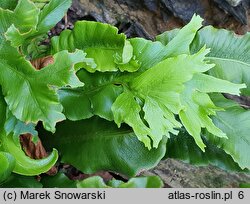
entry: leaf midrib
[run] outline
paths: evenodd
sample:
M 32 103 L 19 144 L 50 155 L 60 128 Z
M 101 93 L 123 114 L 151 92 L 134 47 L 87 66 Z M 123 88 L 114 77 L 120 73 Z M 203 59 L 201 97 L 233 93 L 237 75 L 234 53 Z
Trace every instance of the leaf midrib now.
M 226 58 L 212 57 L 208 56 L 210 57 L 206 57 L 206 59 L 215 60 L 228 61 L 237 63 L 241 64 L 245 66 L 248 66 L 250 70 L 250 64 L 247 63 L 242 61 L 236 60 L 238 59 Z
M 91 141 L 102 140 L 99 138 L 107 138 L 111 139 L 115 137 L 131 137 L 135 136 L 132 130 L 123 130 L 125 131 L 120 131 L 117 133 L 105 131 L 98 131 L 91 134 L 87 134 L 84 136 L 83 137 L 84 133 L 82 134 L 73 134 L 69 136 L 61 138 L 60 140 L 60 144 L 72 144 L 76 143 L 73 141 L 81 141 L 86 142 Z M 74 140 L 73 138 L 77 138 L 79 140 Z
M 29 91 L 31 95 L 34 100 L 35 104 L 36 102 L 37 107 L 40 107 L 39 109 L 40 109 L 43 115 L 46 116 L 46 115 L 42 109 L 41 110 L 41 106 L 40 106 L 38 100 L 37 102 L 36 96 L 35 98 L 33 92 L 32 88 L 31 83 L 27 77 L 22 73 L 13 68 L 12 66 L 8 65 L 7 67 L 17 74 L 18 76 L 19 74 L 20 78 L 23 78 L 24 82 L 27 84 Z M 49 119 L 46 117 L 45 117 L 45 118 Z M 34 122 L 33 120 L 32 122 Z

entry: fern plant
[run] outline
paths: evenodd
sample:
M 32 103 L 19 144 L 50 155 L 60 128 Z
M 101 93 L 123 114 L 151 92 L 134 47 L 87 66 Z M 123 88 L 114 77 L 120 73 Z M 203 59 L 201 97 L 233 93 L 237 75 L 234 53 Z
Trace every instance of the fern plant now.
M 155 167 L 162 159 L 174 158 L 198 165 L 206 165 L 211 164 L 227 170 L 238 171 L 250 171 L 249 150 L 250 139 L 249 134 L 250 111 L 243 108 L 237 103 L 224 97 L 222 93 L 247 96 L 250 94 L 250 50 L 250 35 L 238 36 L 226 30 L 217 29 L 210 26 L 202 27 L 202 19 L 198 16 L 194 15 L 190 23 L 181 29 L 164 32 L 153 41 L 140 38 L 128 38 L 122 33 L 118 35 L 118 29 L 110 25 L 97 22 L 78 21 L 72 30 L 66 30 L 51 39 L 50 45 L 46 46 L 41 43 L 47 37 L 47 33 L 65 14 L 71 4 L 70 0 L 33 1 L 29 0 L 2 0 L 0 11 L 0 180 L 0 187 L 161 187 L 163 182 L 157 177 L 135 177 L 143 170 Z M 70 164 L 84 173 L 91 174 L 100 171 L 111 171 L 132 178 L 126 183 L 115 180 L 106 183 L 99 177 L 93 177 L 80 181 L 69 180 L 61 170 L 55 177 L 43 175 L 55 165 Z M 19 138 L 25 134 L 31 134 L 34 145 L 41 140 L 50 154 L 46 157 L 35 159 L 28 156 Z M 49 58 L 52 60 L 38 71 L 32 62 L 41 58 Z M 34 176 L 43 174 L 41 181 L 34 180 Z

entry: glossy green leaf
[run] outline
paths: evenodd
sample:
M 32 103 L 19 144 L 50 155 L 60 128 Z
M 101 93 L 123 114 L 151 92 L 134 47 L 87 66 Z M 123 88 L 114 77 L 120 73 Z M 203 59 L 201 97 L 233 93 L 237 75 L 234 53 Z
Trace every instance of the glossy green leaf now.
M 45 33 L 55 26 L 63 17 L 66 13 L 69 7 L 71 6 L 72 0 L 50 0 L 48 4 L 41 10 L 38 23 L 37 28 L 38 33 Z
M 19 0 L 18 3 L 15 8 L 14 11 L 2 9 L 3 8 L 0 9 L 2 14 L 0 18 L 0 22 L 1 20 L 2 22 L 0 25 L 1 30 L 2 28 L 2 33 L 6 31 L 12 24 L 19 29 L 21 29 L 19 31 L 23 33 L 29 32 L 31 29 L 35 29 L 36 25 L 38 21 L 38 17 L 39 11 L 36 7 L 31 1 L 27 0 Z M 12 4 L 14 3 L 9 2 Z
M 25 42 L 26 38 L 28 38 L 31 34 L 34 31 L 32 30 L 31 30 L 28 32 L 21 34 L 23 33 L 20 33 L 19 29 L 17 29 L 14 25 L 13 23 L 8 29 L 5 35 L 7 40 L 9 40 L 10 41 L 12 46 L 16 47 L 20 46 Z
M 63 51 L 54 55 L 54 63 L 39 71 L 35 70 L 30 63 L 23 58 L 16 50 L 7 44 L 2 49 L 6 48 L 4 52 L 0 52 L 0 57 L 2 60 L 0 63 L 0 82 L 5 100 L 8 105 L 8 107 L 15 117 L 20 120 L 29 123 L 37 123 L 40 119 L 46 128 L 51 131 L 55 131 L 55 126 L 56 122 L 66 119 L 62 113 L 62 105 L 58 102 L 58 97 L 55 91 L 57 87 L 61 87 L 69 84 L 72 87 L 82 86 L 84 84 L 80 82 L 75 74 L 74 68 L 74 64 L 84 61 L 85 55 L 81 50 L 71 54 L 66 51 Z
M 194 16 L 189 24 L 181 29 L 176 29 L 172 31 L 168 31 L 156 37 L 156 40 L 162 43 L 154 42 L 140 38 L 136 38 L 130 39 L 130 41 L 133 47 L 133 51 L 137 61 L 141 64 L 140 71 L 143 71 L 152 67 L 168 57 L 176 56 L 182 54 L 189 54 L 189 46 L 193 40 L 197 31 L 201 26 L 202 19 L 198 16 Z
M 38 24 L 38 19 L 39 9 L 36 8 L 35 4 L 28 0 L 19 0 L 14 12 L 15 19 L 13 23 L 18 28 L 21 33 L 25 33 L 30 31 L 31 29 L 35 29 L 37 22 Z M 9 31 L 7 31 L 6 36 L 8 32 Z
M 62 156 L 62 162 L 71 164 L 84 173 L 94 173 L 101 170 L 107 170 L 112 171 L 130 176 L 134 176 L 143 169 L 148 169 L 153 167 L 158 163 L 165 153 L 165 148 L 166 140 L 164 139 L 159 145 L 158 149 L 153 149 L 150 151 L 140 142 L 130 128 L 122 126 L 119 130 L 114 123 L 95 117 L 90 119 L 74 122 L 66 121 L 58 124 L 56 133 L 53 136 L 45 132 L 40 134 L 44 145 L 50 148 L 54 147 L 58 149 Z
M 168 136 L 170 132 L 174 134 L 179 133 L 174 129 L 182 126 L 175 120 L 174 114 L 179 114 L 181 121 L 188 131 L 194 138 L 198 146 L 204 151 L 205 146 L 200 137 L 201 128 L 207 128 L 208 131 L 219 137 L 227 137 L 222 131 L 214 125 L 210 117 L 211 115 L 215 115 L 217 110 L 222 110 L 215 106 L 209 97 L 207 93 L 216 92 L 225 92 L 233 94 L 239 94 L 241 88 L 245 88 L 244 84 L 238 85 L 203 74 L 202 73 L 210 69 L 214 66 L 203 61 L 208 51 L 203 49 L 194 55 L 182 55 L 164 60 L 135 78 L 130 80 L 128 89 L 124 86 L 125 90 L 123 94 L 119 95 L 112 107 L 115 121 L 119 127 L 121 123 L 125 122 L 132 127 L 139 140 L 143 142 L 147 148 L 151 148 L 151 138 L 153 142 L 153 147 L 157 147 L 164 134 Z M 140 115 L 143 109 L 144 115 Z M 143 119 L 148 123 L 146 125 Z
M 24 152 L 20 144 L 17 146 L 13 139 L 13 135 L 5 135 L 3 131 L 1 131 L 0 134 L 0 139 L 2 144 L 0 148 L 0 150 L 10 153 L 15 159 L 16 163 L 13 172 L 23 175 L 30 176 L 39 175 L 39 174 L 47 172 L 56 162 L 58 158 L 58 155 L 57 150 L 53 149 L 53 152 L 47 157 L 46 158 L 37 160 L 29 158 Z
M 111 110 L 112 105 L 118 96 L 124 89 L 119 85 L 123 80 L 119 78 L 121 73 L 116 73 L 110 72 L 102 73 L 100 72 L 90 73 L 83 69 L 76 73 L 80 80 L 85 83 L 85 86 L 77 89 L 67 88 L 60 89 L 58 93 L 59 93 L 60 102 L 61 102 L 64 108 L 64 113 L 68 119 L 73 120 L 79 120 L 89 118 L 93 116 L 93 115 L 97 115 L 107 120 L 113 120 L 113 114 Z
M 190 136 L 186 130 L 181 130 L 178 135 L 179 136 L 171 135 L 171 137 L 167 143 L 167 148 L 165 158 L 172 158 L 176 159 L 181 160 L 187 163 L 200 166 L 206 166 L 210 164 L 211 165 L 216 166 L 223 169 L 231 171 L 241 171 L 241 169 L 238 164 L 234 161 L 230 155 L 210 142 L 209 142 L 207 138 L 203 136 L 202 139 L 205 145 L 206 145 L 205 152 L 202 151 L 196 144 L 194 139 L 191 135 Z
M 242 90 L 242 94 L 250 95 L 250 53 L 249 49 L 250 43 L 250 34 L 248 33 L 243 36 L 239 36 L 229 31 L 222 29 L 216 29 L 211 26 L 207 26 L 200 30 L 194 40 L 191 47 L 192 52 L 194 53 L 198 50 L 205 45 L 211 49 L 207 57 L 211 63 L 215 63 L 215 67 L 209 71 L 209 74 L 218 78 L 224 79 L 230 81 L 234 83 L 245 83 L 248 88 Z
M 201 28 L 203 19 L 199 16 L 194 15 L 190 22 L 180 30 L 175 30 L 170 33 L 170 35 L 168 31 L 156 37 L 156 39 L 165 45 L 166 45 L 167 53 L 168 57 L 175 56 L 182 54 L 187 54 L 191 53 L 189 47 L 193 40 L 195 36 L 197 31 Z M 169 42 L 169 38 L 172 38 L 173 33 L 177 35 L 170 41 Z M 196 51 L 198 51 L 203 47 L 200 47 L 200 49 Z
M 6 120 L 4 125 L 4 129 L 5 129 L 7 135 L 10 135 L 8 134 L 13 133 L 13 136 L 17 138 L 19 138 L 20 135 L 24 134 L 29 133 L 33 135 L 33 137 L 37 137 L 38 136 L 38 132 L 35 129 L 35 124 L 31 123 L 27 124 L 19 120 L 14 116 L 13 115 L 8 109 L 7 111 L 7 115 Z
M 0 21 L 4 21 L 0 25 L 0 32 L 6 32 L 5 35 L 6 39 L 10 41 L 12 46 L 17 47 L 21 46 L 23 53 L 32 57 L 38 57 L 39 55 L 37 52 L 37 50 L 45 52 L 44 50 L 44 46 L 40 46 L 40 42 L 42 41 L 43 37 L 47 35 L 47 33 L 65 14 L 67 10 L 71 4 L 71 0 L 51 0 L 40 10 L 32 1 L 28 0 L 19 0 L 14 10 L 15 11 L 4 10 L 0 9 Z M 5 6 L 14 6 L 14 2 Z
M 123 94 L 119 95 L 112 107 L 115 121 L 119 127 L 124 122 L 132 127 L 139 140 L 143 142 L 147 148 L 151 149 L 151 142 L 150 137 L 153 141 L 153 147 L 157 147 L 163 136 L 169 134 L 169 132 L 176 133 L 175 128 L 180 127 L 180 124 L 175 120 L 174 115 L 179 113 L 181 109 L 183 109 L 180 99 L 180 94 L 185 88 L 184 83 L 192 79 L 194 73 L 203 72 L 208 70 L 213 66 L 202 62 L 207 52 L 207 51 L 203 49 L 198 53 L 192 56 L 187 55 L 183 55 L 173 58 L 169 58 L 157 64 L 129 82 L 129 88 Z M 143 110 L 145 114 L 144 118 L 147 122 L 149 126 L 146 125 L 141 117 L 140 113 L 142 109 L 139 103 L 140 101 L 144 102 Z
M 209 116 L 216 115 L 216 111 L 222 110 L 222 108 L 215 106 L 213 102 L 210 98 L 208 94 L 209 93 L 217 92 L 222 93 L 229 93 L 239 95 L 240 89 L 245 87 L 245 85 L 238 85 L 230 83 L 230 82 L 219 79 L 203 74 L 195 74 L 192 80 L 186 83 L 185 89 L 181 95 L 181 103 L 185 108 L 182 109 L 179 114 L 181 120 L 183 124 L 187 130 L 194 138 L 198 146 L 204 151 L 205 144 L 203 142 L 200 136 L 201 129 L 205 128 L 211 133 L 217 136 L 217 137 L 226 138 L 226 134 L 215 125 Z
M 35 59 L 42 58 L 47 56 L 48 48 L 48 46 L 47 45 L 43 45 L 40 43 L 47 39 L 47 35 L 42 35 L 37 37 L 30 42 L 26 44 L 25 45 L 23 49 L 22 49 L 25 53 L 30 59 Z
M 0 9 L 0 46 L 1 46 L 4 40 L 4 34 L 11 25 L 14 20 L 13 12 L 9 10 L 5 10 L 1 8 Z
M 112 180 L 107 184 L 110 186 L 114 188 L 159 188 L 163 187 L 163 183 L 161 179 L 157 176 L 149 176 L 147 177 L 140 177 L 132 178 L 127 182 L 117 182 L 117 180 Z
M 9 154 L 7 160 L 5 158 L 5 166 L 7 165 L 6 161 L 10 161 L 13 156 L 14 162 L 14 163 L 13 172 L 24 175 L 30 175 L 28 176 L 36 175 L 47 172 L 56 162 L 58 158 L 58 154 L 56 150 L 54 149 L 52 153 L 46 158 L 38 160 L 36 160 L 32 159 L 27 156 L 26 155 L 22 149 L 19 139 L 19 135 L 14 137 L 13 137 L 12 133 L 7 135 L 5 131 L 4 130 L 5 121 L 7 116 L 6 113 L 6 108 L 7 110 L 6 104 L 3 99 L 2 95 L 0 95 L 0 116 L 1 114 L 0 121 L 0 153 L 1 151 L 5 152 Z M 4 165 L 2 162 L 0 162 L 1 166 Z
M 91 103 L 83 88 L 78 88 L 74 89 L 70 88 L 63 88 L 58 91 L 60 103 L 63 105 L 63 112 L 65 115 L 67 119 L 74 121 L 89 118 L 93 116 L 93 112 L 92 110 Z
M 12 10 L 16 7 L 18 0 L 1 0 L 1 4 L 0 7 L 4 9 L 7 9 Z
M 101 177 L 97 176 L 95 176 L 85 179 L 84 180 L 77 183 L 77 187 L 80 188 L 109 188 L 109 186 L 107 186 Z
M 152 42 L 152 41 L 141 38 L 133 38 L 129 40 L 131 44 L 133 47 L 133 54 L 140 65 L 140 67 L 139 71 L 141 72 L 146 70 L 152 67 L 163 60 L 167 55 L 167 51 L 165 46 L 162 43 L 158 42 Z
M 6 133 L 6 135 L 13 134 L 13 139 L 14 139 L 16 144 L 19 144 L 19 136 L 22 134 L 29 133 L 33 135 L 33 140 L 36 141 L 37 141 L 38 137 L 38 134 L 36 130 L 35 129 L 35 124 L 30 123 L 28 124 L 25 123 L 17 119 L 11 112 L 7 107 L 7 105 L 1 92 L 0 93 L 0 114 L 2 119 L 0 123 L 0 127 L 4 129 Z
M 5 103 L 4 98 L 2 94 L 2 92 L 0 89 L 0 128 L 1 130 L 4 126 L 6 118 L 6 101 Z
M 153 138 L 154 136 L 155 135 L 151 134 L 151 130 L 146 126 L 140 117 L 141 106 L 140 108 L 140 106 L 135 99 L 132 93 L 128 91 L 126 91 L 118 97 L 112 107 L 112 110 L 114 114 L 114 119 L 120 129 L 122 123 L 124 122 L 132 127 L 139 140 L 144 143 L 145 146 L 149 149 L 151 149 L 151 141 L 149 137 Z M 157 142 L 161 140 L 163 138 L 160 138 Z
M 46 176 L 42 178 L 41 182 L 45 188 L 112 188 L 159 188 L 163 186 L 163 182 L 161 180 L 158 176 L 138 177 L 132 178 L 127 182 L 125 182 L 118 180 L 113 179 L 105 183 L 103 179 L 99 176 L 93 176 L 85 179 L 81 181 L 74 180 L 70 180 L 64 173 L 59 173 L 55 176 Z
M 167 31 L 166 31 L 163 33 L 155 37 L 156 41 L 158 41 L 162 43 L 162 44 L 166 46 L 167 44 L 175 38 L 180 31 L 182 29 L 178 28 L 175 28 L 175 29 Z
M 222 149 L 227 153 L 231 155 L 235 162 L 237 162 L 242 169 L 246 168 L 250 169 L 250 163 L 249 159 L 250 149 L 249 124 L 250 120 L 250 111 L 242 108 L 236 103 L 232 103 L 232 105 L 224 107 L 225 111 L 217 112 L 217 115 L 213 117 L 213 121 L 215 125 L 221 129 L 227 135 L 228 139 L 220 138 L 216 137 L 212 134 L 207 133 L 205 134 L 209 141 L 210 142 Z M 216 96 L 212 98 L 214 102 L 220 104 L 222 108 L 224 104 L 228 105 L 227 100 L 229 100 L 221 96 Z
M 15 174 L 11 174 L 11 176 L 6 180 L 2 183 L 0 183 L 0 187 L 3 188 L 42 188 L 42 184 L 36 180 L 37 179 L 33 177 L 23 176 Z
M 126 36 L 123 34 L 118 34 L 118 29 L 110 25 L 97 22 L 83 21 L 78 21 L 72 31 L 68 30 L 63 31 L 59 36 L 53 37 L 51 43 L 52 43 L 51 52 L 55 53 L 62 50 L 68 50 L 73 51 L 76 49 L 80 49 L 84 50 L 89 58 L 93 58 L 97 66 L 95 69 L 94 69 L 87 65 L 83 66 L 90 72 L 101 71 L 103 72 L 108 71 L 117 71 L 119 68 L 119 64 L 126 64 L 131 60 L 132 56 L 132 48 L 129 42 L 126 42 Z M 136 71 L 139 67 L 137 66 L 133 68 L 127 67 L 122 66 L 122 71 Z
M 159 188 L 163 186 L 163 183 L 159 177 L 157 176 L 140 177 L 132 178 L 127 182 L 126 183 L 118 180 L 113 179 L 106 184 L 101 177 L 97 176 L 93 176 L 77 183 L 77 187 L 80 188 L 111 188 L 109 187 L 116 188 Z
M 41 180 L 41 182 L 44 188 L 76 188 L 76 181 L 72 180 L 69 179 L 64 173 L 60 172 L 53 176 L 43 176 Z
M 7 40 L 10 40 L 12 45 L 15 46 L 20 46 L 23 42 L 27 38 L 35 31 L 37 23 L 38 23 L 39 10 L 35 5 L 35 4 L 28 0 L 19 0 L 17 5 L 12 15 L 13 15 L 12 21 L 10 26 L 5 34 Z
M 0 166 L 1 164 L 0 173 L 0 185 L 1 183 L 1 182 L 8 178 L 15 166 L 15 160 L 13 156 L 7 152 L 2 152 L 2 141 L 0 138 Z M 5 123 L 6 115 L 6 104 L 2 95 L 1 90 L 0 92 L 0 129 L 3 129 Z
M 15 161 L 14 157 L 10 154 L 6 152 L 1 152 L 0 150 L 0 162 L 1 166 L 0 171 L 0 184 L 9 177 L 15 166 Z
M 250 188 L 250 183 L 242 183 L 238 186 L 241 188 Z

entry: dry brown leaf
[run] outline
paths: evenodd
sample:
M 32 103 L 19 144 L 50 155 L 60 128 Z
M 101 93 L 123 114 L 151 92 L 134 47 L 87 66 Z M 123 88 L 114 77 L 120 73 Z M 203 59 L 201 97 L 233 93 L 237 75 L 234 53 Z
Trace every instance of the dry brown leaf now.
M 32 141 L 32 135 L 28 133 L 20 136 L 20 142 L 27 156 L 28 156 L 33 159 L 40 159 L 44 158 L 48 156 L 48 154 L 43 146 L 43 145 L 40 139 L 38 140 L 36 144 Z M 57 173 L 57 169 L 54 165 L 47 173 L 49 175 L 54 175 Z
M 105 182 L 106 182 L 112 179 L 113 178 L 114 178 L 110 172 L 106 171 L 102 171 L 92 174 L 87 174 L 83 173 L 74 167 L 68 164 L 64 164 L 63 167 L 63 168 L 66 173 L 66 175 L 70 178 L 68 179 L 75 180 L 83 180 L 90 177 L 95 176 L 99 176 L 103 178 Z
M 53 64 L 54 63 L 54 59 L 53 56 L 47 56 L 42 58 L 41 58 L 31 61 L 31 63 L 34 67 L 35 69 L 39 70 L 49 65 L 49 64 Z

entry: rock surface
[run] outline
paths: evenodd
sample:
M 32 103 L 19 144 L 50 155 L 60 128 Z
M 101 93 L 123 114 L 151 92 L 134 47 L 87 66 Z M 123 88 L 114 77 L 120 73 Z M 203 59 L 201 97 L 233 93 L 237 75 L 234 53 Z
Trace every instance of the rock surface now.
M 245 33 L 249 28 L 247 24 L 249 16 L 247 15 L 250 5 L 250 0 L 244 0 L 238 5 L 234 7 L 224 0 L 139 0 L 135 1 L 129 0 L 105 0 L 101 1 L 97 0 L 73 0 L 73 6 L 69 12 L 72 23 L 77 20 L 81 20 L 85 19 L 90 20 L 94 20 L 111 24 L 117 26 L 121 31 L 126 33 L 130 37 L 134 37 L 138 36 L 148 38 L 152 38 L 156 35 L 163 32 L 177 27 L 181 27 L 189 21 L 194 13 L 201 15 L 205 20 L 205 24 L 211 24 L 217 27 L 230 29 L 239 34 Z
M 235 188 L 239 187 L 239 183 L 250 183 L 250 174 L 242 173 L 238 173 L 228 172 L 212 166 L 203 167 L 199 167 L 192 165 L 187 164 L 183 162 L 172 159 L 168 159 L 163 161 L 162 161 L 153 169 L 149 171 L 142 173 L 144 175 L 157 175 L 161 177 L 164 183 L 165 187 L 169 187 L 178 188 L 182 187 L 191 188 L 231 188 L 231 187 Z

